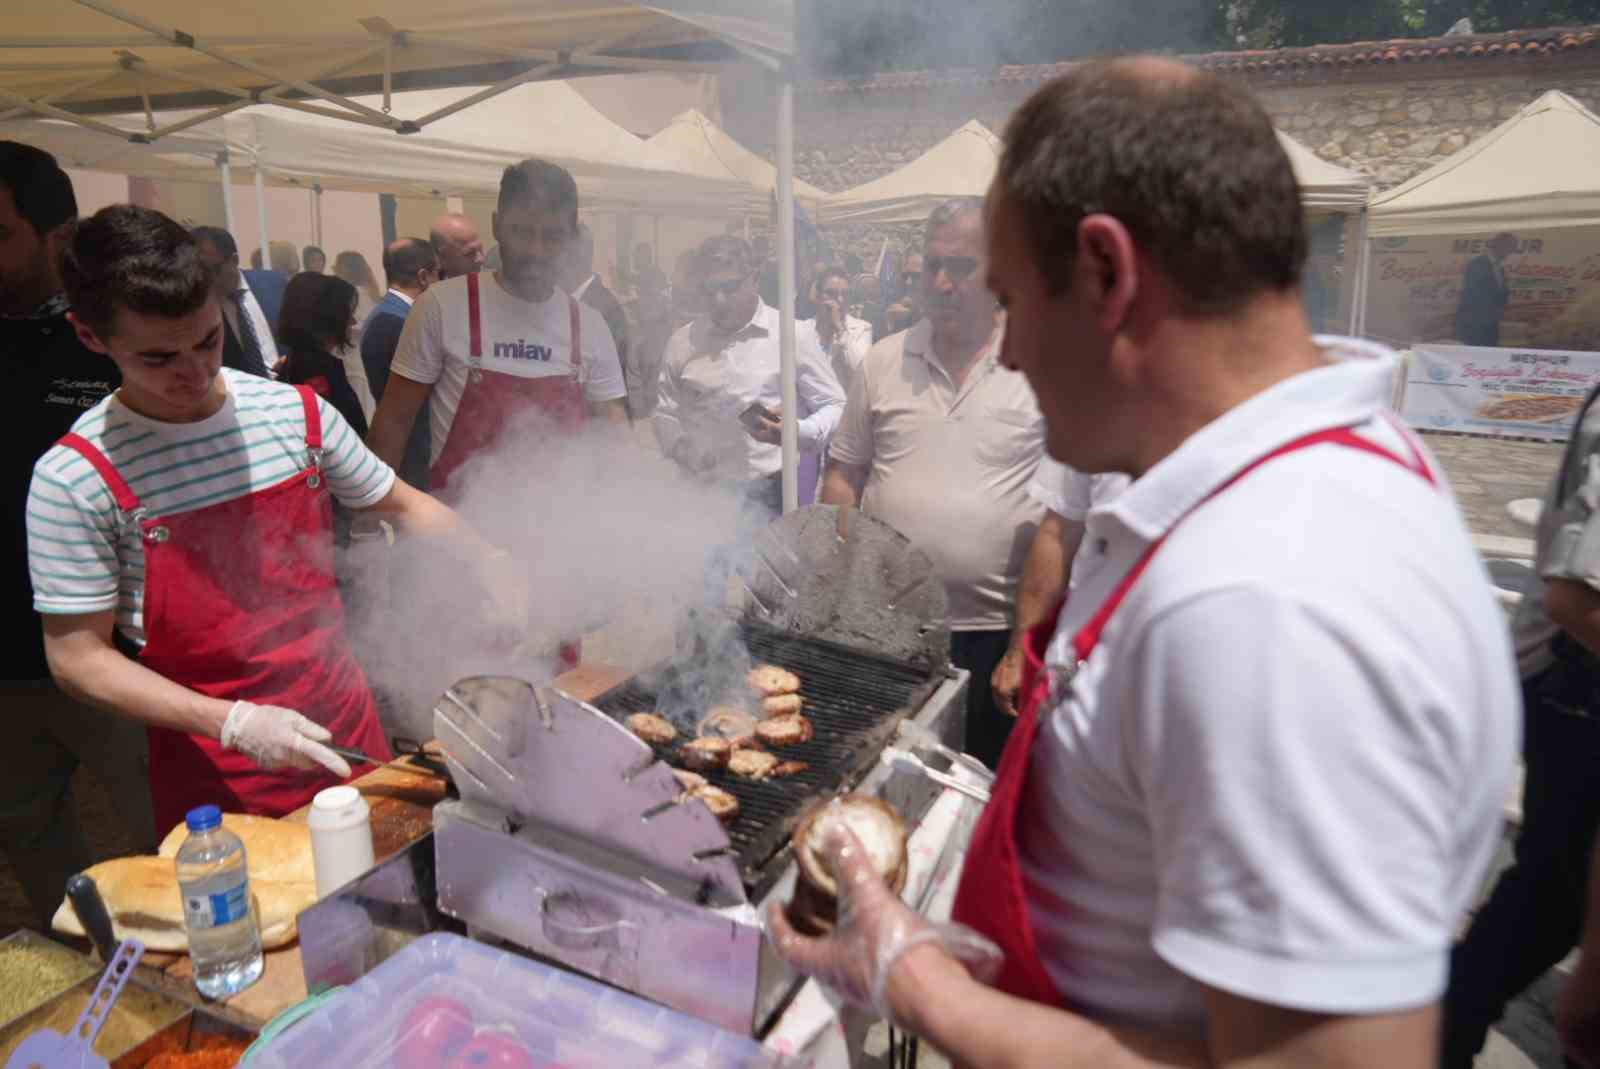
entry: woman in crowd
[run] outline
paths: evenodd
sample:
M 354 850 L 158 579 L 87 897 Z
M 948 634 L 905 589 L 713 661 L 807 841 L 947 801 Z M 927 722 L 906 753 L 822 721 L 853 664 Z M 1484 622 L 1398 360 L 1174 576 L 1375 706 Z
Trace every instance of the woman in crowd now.
M 338 253 L 334 263 L 333 274 L 354 286 L 358 295 L 356 315 L 357 327 L 353 335 L 353 345 L 359 345 L 360 328 L 384 295 L 384 289 L 379 284 L 371 267 L 362 254 L 351 249 Z
M 355 286 L 341 277 L 303 272 L 290 280 L 285 292 L 277 330 L 287 355 L 279 373 L 280 380 L 292 384 L 310 386 L 342 415 L 360 437 L 365 437 L 368 427 L 367 419 L 339 352 L 349 346 L 356 319 L 358 296 Z

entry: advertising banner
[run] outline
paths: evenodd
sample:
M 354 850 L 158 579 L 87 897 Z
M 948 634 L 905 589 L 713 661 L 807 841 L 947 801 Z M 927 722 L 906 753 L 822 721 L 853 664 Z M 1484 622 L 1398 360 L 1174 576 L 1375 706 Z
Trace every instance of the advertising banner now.
M 1416 345 L 1410 357 L 1401 413 L 1416 428 L 1474 434 L 1565 440 L 1589 390 L 1600 381 L 1600 353 L 1436 345 Z
M 1504 259 L 1503 270 L 1511 294 L 1500 325 L 1499 345 L 1534 349 L 1600 351 L 1600 228 L 1579 228 L 1571 230 L 1543 230 L 1517 235 L 1517 250 Z M 1366 331 L 1370 337 L 1401 347 L 1421 342 L 1459 342 L 1455 319 L 1469 262 L 1486 253 L 1491 234 L 1466 237 L 1397 237 L 1372 240 Z

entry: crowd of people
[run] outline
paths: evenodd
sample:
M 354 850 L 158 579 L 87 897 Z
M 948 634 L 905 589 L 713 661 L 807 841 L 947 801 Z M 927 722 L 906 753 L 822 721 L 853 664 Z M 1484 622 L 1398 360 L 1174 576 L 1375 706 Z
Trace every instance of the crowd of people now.
M 773 942 L 788 961 L 972 1065 L 1434 1066 L 1467 1067 L 1509 999 L 1581 939 L 1600 790 L 1592 773 L 1600 700 L 1598 412 L 1585 408 L 1548 506 L 1516 652 L 1450 489 L 1423 444 L 1385 409 L 1394 355 L 1358 340 L 1313 340 L 1300 295 L 1308 238 L 1293 172 L 1261 108 L 1237 86 L 1169 61 L 1088 62 L 1039 90 L 1012 118 L 991 194 L 941 204 L 890 278 L 823 261 L 799 272 L 795 421 L 825 504 L 877 516 L 926 552 L 946 587 L 952 663 L 969 671 L 966 748 L 998 771 L 946 926 L 932 925 L 892 896 L 848 832 L 827 844 L 843 898 L 837 929 L 814 939 L 769 916 Z M 519 418 L 539 412 L 553 434 L 617 434 L 646 419 L 673 476 L 726 486 L 761 520 L 781 512 L 781 369 L 775 269 L 765 244 L 719 234 L 663 272 L 647 244 L 603 282 L 573 176 L 552 162 L 528 159 L 505 170 L 488 247 L 469 218 L 453 214 L 383 250 L 383 291 L 362 258 L 273 244 L 268 267 L 242 268 L 233 236 L 122 204 L 77 221 L 70 182 L 45 152 L 0 142 L 0 322 L 21 430 L 9 454 L 12 743 L 0 758 L 0 840 L 43 923 L 88 855 L 68 794 L 79 761 L 111 783 L 142 846 L 200 802 L 281 815 L 351 772 L 327 743 L 388 755 L 375 705 L 338 613 L 330 503 L 446 546 L 510 626 L 526 611 L 514 561 L 455 514 L 463 465 L 503 447 Z M 1527 802 L 1516 862 L 1460 947 L 1454 945 L 1499 837 L 1526 707 Z M 1571 986 L 1563 1021 L 1573 1055 L 1600 1065 L 1600 963 L 1589 953 Z

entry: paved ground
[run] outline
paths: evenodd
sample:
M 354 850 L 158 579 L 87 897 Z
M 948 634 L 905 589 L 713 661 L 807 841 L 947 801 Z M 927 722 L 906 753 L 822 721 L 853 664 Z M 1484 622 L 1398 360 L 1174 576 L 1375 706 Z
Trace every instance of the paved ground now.
M 1511 442 L 1446 435 L 1426 435 L 1427 444 L 1445 467 L 1474 533 L 1486 541 L 1495 539 L 1528 540 L 1533 533 L 1512 520 L 1505 509 L 1510 500 L 1542 497 L 1560 457 L 1561 447 L 1542 443 Z M 1514 1005 L 1478 1065 L 1478 1069 L 1560 1069 L 1561 1064 L 1554 1041 L 1553 1008 L 1562 978 L 1557 970 Z M 80 772 L 73 787 L 91 840 L 100 857 L 129 853 L 126 834 L 121 827 L 114 802 L 91 776 Z M 18 886 L 6 867 L 0 865 L 0 936 L 27 922 L 27 911 Z M 603 637 L 589 647 L 591 656 L 601 657 L 607 646 Z M 626 649 L 636 656 L 640 650 L 630 642 L 617 642 L 617 657 Z M 944 1065 L 924 1054 L 924 1066 Z M 647 434 L 641 434 L 641 445 L 650 445 Z
M 1444 466 L 1473 533 L 1478 535 L 1531 540 L 1533 531 L 1516 523 L 1505 510 L 1508 503 L 1521 498 L 1542 499 L 1563 452 L 1560 444 L 1499 440 L 1440 434 L 1424 434 L 1424 441 Z

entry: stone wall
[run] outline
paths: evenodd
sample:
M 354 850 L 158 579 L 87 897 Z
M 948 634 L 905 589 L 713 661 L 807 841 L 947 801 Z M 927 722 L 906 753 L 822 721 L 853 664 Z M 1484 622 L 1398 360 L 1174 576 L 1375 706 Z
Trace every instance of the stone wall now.
M 1426 67 L 1388 63 L 1371 70 L 1292 79 L 1253 77 L 1248 82 L 1282 129 L 1330 162 L 1371 175 L 1380 189 L 1392 187 L 1461 150 L 1547 90 L 1562 89 L 1592 109 L 1600 110 L 1600 61 L 1582 56 L 1434 61 Z M 832 193 L 892 172 L 974 117 L 1000 134 L 1009 113 L 1040 83 L 1035 79 L 1000 80 L 974 76 L 952 79 L 935 75 L 930 87 L 854 89 L 801 87 L 796 96 L 796 174 Z M 753 150 L 772 156 L 773 102 L 763 83 L 729 79 L 723 84 L 723 122 L 731 134 Z M 832 227 L 826 235 L 840 254 L 855 252 L 871 263 L 886 237 L 899 246 L 917 242 L 917 227 Z

